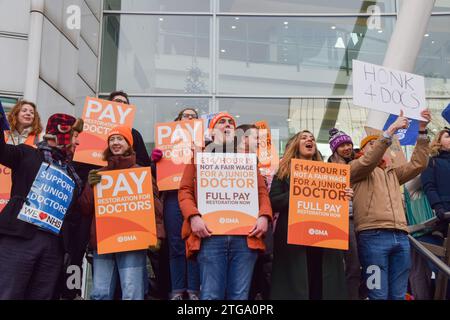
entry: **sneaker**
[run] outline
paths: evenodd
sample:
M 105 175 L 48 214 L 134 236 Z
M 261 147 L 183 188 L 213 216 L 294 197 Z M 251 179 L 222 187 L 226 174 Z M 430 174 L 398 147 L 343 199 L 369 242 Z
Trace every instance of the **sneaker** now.
M 183 300 L 183 294 L 176 294 L 170 299 L 173 300 Z

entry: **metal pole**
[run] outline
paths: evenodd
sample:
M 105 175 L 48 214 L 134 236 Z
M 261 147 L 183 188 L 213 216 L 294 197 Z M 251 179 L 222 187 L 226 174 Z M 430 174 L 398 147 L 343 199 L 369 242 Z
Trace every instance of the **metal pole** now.
M 395 28 L 391 38 L 389 44 L 383 64 L 383 66 L 407 72 L 413 72 L 418 54 L 420 50 L 430 17 L 434 6 L 435 0 L 410 0 L 403 1 L 398 16 Z M 373 128 L 382 130 L 386 122 L 389 115 L 388 113 L 370 110 L 367 120 L 367 125 Z
M 38 91 L 39 76 L 41 53 L 42 39 L 44 15 L 43 16 L 44 6 L 44 0 L 32 0 L 30 10 L 30 23 L 28 39 L 28 45 L 27 66 L 25 80 L 24 98 L 36 103 Z

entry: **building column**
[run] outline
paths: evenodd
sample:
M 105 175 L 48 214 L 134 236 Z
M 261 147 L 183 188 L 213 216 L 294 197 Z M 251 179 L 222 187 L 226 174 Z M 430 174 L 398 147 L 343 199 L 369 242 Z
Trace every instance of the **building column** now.
M 415 67 L 416 59 L 420 50 L 427 27 L 435 2 L 435 0 L 404 0 L 402 3 L 398 16 L 394 31 L 390 40 L 388 48 L 383 62 L 383 66 L 399 70 L 406 72 L 413 73 Z M 367 120 L 367 125 L 373 128 L 382 130 L 389 116 L 388 113 L 372 110 L 370 110 Z
M 25 81 L 24 99 L 34 102 L 38 101 L 37 100 L 38 88 L 40 69 L 41 50 L 42 42 L 43 25 L 44 17 L 43 13 L 44 9 L 44 0 L 31 0 L 30 15 L 30 22 L 28 38 L 28 46 L 27 65 Z

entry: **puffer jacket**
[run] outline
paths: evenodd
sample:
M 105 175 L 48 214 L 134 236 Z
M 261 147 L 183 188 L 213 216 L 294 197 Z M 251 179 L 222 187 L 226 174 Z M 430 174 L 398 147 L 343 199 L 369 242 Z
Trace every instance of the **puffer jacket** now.
M 391 229 L 402 230 L 408 232 L 407 223 L 400 188 L 401 185 L 412 179 L 427 168 L 429 149 L 429 141 L 427 137 L 419 135 L 415 149 L 409 162 L 396 168 L 389 166 L 383 170 L 378 165 L 389 145 L 389 140 L 382 137 L 376 141 L 372 150 L 361 157 L 350 162 L 351 170 L 350 184 L 354 190 L 353 207 L 353 212 L 356 232 L 373 229 Z

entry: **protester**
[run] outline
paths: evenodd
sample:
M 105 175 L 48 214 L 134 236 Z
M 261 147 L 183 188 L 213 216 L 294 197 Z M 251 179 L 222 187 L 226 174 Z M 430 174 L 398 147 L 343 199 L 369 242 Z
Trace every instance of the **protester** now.
M 362 276 L 361 267 L 358 255 L 358 251 L 355 231 L 354 226 L 352 206 L 352 201 L 350 201 L 349 212 L 349 249 L 344 253 L 345 269 L 346 283 L 348 291 L 348 298 L 352 300 L 357 300 L 365 297 L 365 287 Z M 344 132 L 334 128 L 329 131 L 329 142 L 332 153 L 327 162 L 334 163 L 348 164 L 354 159 L 355 155 L 353 148 L 353 143 L 351 137 Z
M 72 233 L 74 225 L 72 223 L 75 213 L 71 211 L 71 207 L 82 188 L 82 184 L 71 164 L 73 154 L 78 144 L 78 134 L 83 130 L 83 121 L 66 114 L 54 114 L 49 118 L 44 139 L 36 148 L 23 144 L 16 146 L 6 145 L 4 131 L 0 131 L 0 163 L 12 169 L 13 184 L 11 194 L 11 199 L 0 215 L 0 300 L 4 299 L 31 300 L 52 299 L 59 275 L 63 266 L 70 264 L 70 256 L 63 254 L 67 252 L 73 237 Z M 59 236 L 34 225 L 18 219 L 17 217 L 23 206 L 28 201 L 27 196 L 43 163 L 47 163 L 61 170 L 73 180 L 75 184 L 72 194 L 72 201 L 66 211 Z
M 308 299 L 312 300 L 331 299 L 345 299 L 347 295 L 345 280 L 343 252 L 339 250 L 288 244 L 287 240 L 290 191 L 290 181 L 291 159 L 299 159 L 317 161 L 322 161 L 322 157 L 318 151 L 315 139 L 311 132 L 304 130 L 292 137 L 280 163 L 279 169 L 273 180 L 270 193 L 270 197 L 273 209 L 279 213 L 277 224 L 274 234 L 274 251 L 272 277 L 272 286 L 271 299 Z M 347 192 L 347 196 L 352 196 L 351 188 Z
M 440 220 L 445 222 L 444 213 L 450 211 L 450 128 L 445 128 L 438 133 L 431 144 L 431 158 L 427 168 L 422 174 L 421 178 L 424 190 L 431 206 Z
M 33 103 L 25 100 L 21 100 L 15 104 L 8 116 L 8 121 L 12 130 L 5 132 L 5 136 L 7 144 L 18 145 L 23 143 L 31 146 L 39 143 L 40 139 L 40 135 L 43 129 L 38 111 L 36 105 Z
M 187 294 L 189 300 L 198 300 L 198 296 L 200 289 L 199 268 L 197 262 L 191 259 L 186 259 L 185 243 L 181 237 L 181 230 L 183 222 L 183 218 L 178 201 L 178 190 L 170 190 L 161 193 L 164 200 L 164 221 L 169 249 L 169 258 L 171 287 L 170 300 L 183 300 L 184 295 Z M 184 108 L 173 121 L 191 120 L 198 119 L 198 114 L 194 108 Z M 155 148 L 152 152 L 152 160 L 156 163 L 162 159 L 162 150 Z
M 96 237 L 96 226 L 94 217 L 91 230 L 91 247 L 94 248 L 93 265 L 93 290 L 91 294 L 91 299 L 96 300 L 112 300 L 114 296 L 117 279 L 119 277 L 123 300 L 143 300 L 145 293 L 146 258 L 147 254 L 146 250 L 129 251 L 110 254 L 98 254 L 96 248 L 97 244 Z M 80 207 L 83 214 L 93 216 L 95 213 L 93 186 L 100 182 L 101 176 L 97 173 L 100 171 L 121 170 L 139 167 L 136 163 L 136 155 L 133 149 L 133 138 L 130 127 L 120 126 L 111 130 L 108 135 L 108 146 L 103 154 L 103 159 L 109 163 L 99 170 L 94 170 L 89 173 L 88 182 L 84 190 L 80 200 Z M 162 205 L 158 205 L 157 188 L 154 192 L 156 221 L 158 225 L 158 211 Z M 160 232 L 160 227 L 156 229 Z
M 413 178 L 426 168 L 429 149 L 426 128 L 431 116 L 429 110 L 421 111 L 422 117 L 427 120 L 420 121 L 417 143 L 409 163 L 397 167 L 387 166 L 383 156 L 391 143 L 393 135 L 397 130 L 408 127 L 408 119 L 401 114 L 391 126 L 380 136 L 369 136 L 360 141 L 361 152 L 356 155 L 356 159 L 351 162 L 351 184 L 355 192 L 353 203 L 353 211 L 355 227 L 357 233 L 358 251 L 365 278 L 371 281 L 368 285 L 368 299 L 379 299 L 400 300 L 405 298 L 411 262 L 409 241 L 407 237 L 408 230 L 405 213 L 403 206 L 400 186 Z M 379 275 L 378 282 L 374 277 L 368 278 L 375 273 Z
M 254 265 L 257 258 L 257 250 L 264 250 L 263 236 L 266 232 L 272 216 L 271 207 L 263 177 L 258 172 L 258 180 L 259 216 L 254 227 L 247 236 L 231 235 L 233 236 L 212 235 L 212 231 L 208 227 L 202 217 L 202 213 L 198 211 L 197 196 L 197 178 L 196 166 L 193 162 L 187 166 L 184 172 L 179 191 L 179 201 L 184 220 L 182 231 L 182 236 L 186 243 L 187 258 L 196 256 L 200 269 L 200 300 L 244 300 L 248 298 Z M 236 152 L 236 147 L 234 143 L 234 134 L 236 123 L 233 117 L 226 113 L 218 113 L 210 122 L 209 127 L 211 131 L 212 143 L 206 147 L 207 152 Z

